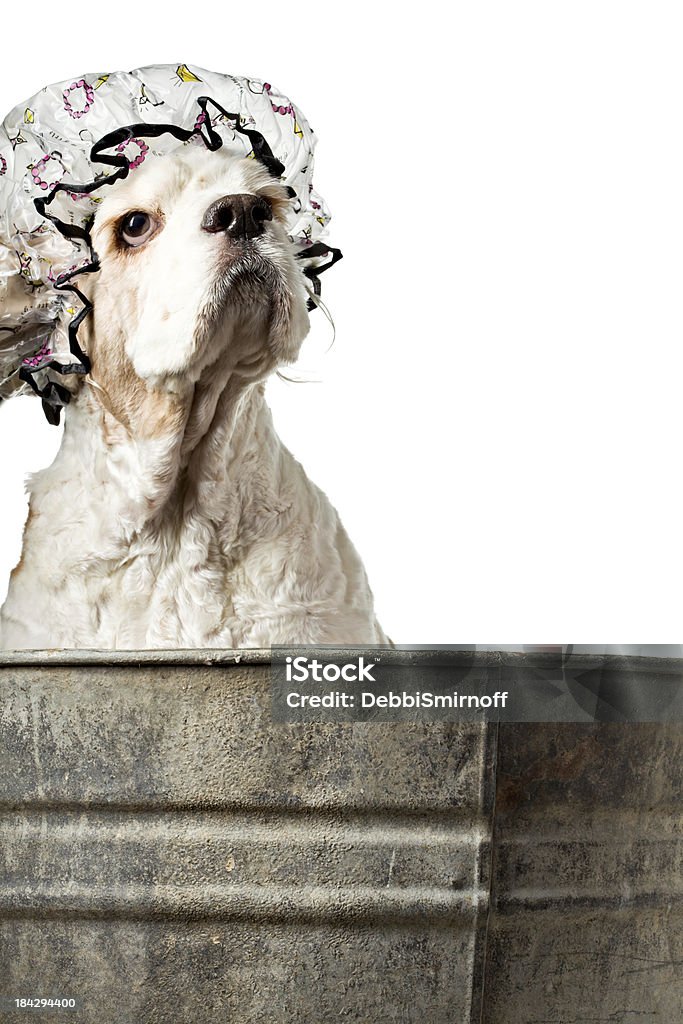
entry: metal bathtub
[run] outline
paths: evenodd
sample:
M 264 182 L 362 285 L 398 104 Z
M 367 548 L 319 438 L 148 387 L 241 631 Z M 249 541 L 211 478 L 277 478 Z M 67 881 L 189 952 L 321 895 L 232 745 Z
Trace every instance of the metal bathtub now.
M 0 655 L 0 988 L 2 1021 L 26 1020 L 27 1012 L 11 1009 L 10 997 L 74 997 L 77 1010 L 53 1012 L 61 1019 L 100 1024 L 256 1024 L 322 1024 L 332 1021 L 519 1024 L 672 1024 L 682 1018 L 683 941 L 681 928 L 683 731 L 679 725 L 469 725 L 446 723 L 283 725 L 271 721 L 268 652 L 37 652 Z M 476 654 L 482 665 L 504 663 L 523 673 L 532 656 Z

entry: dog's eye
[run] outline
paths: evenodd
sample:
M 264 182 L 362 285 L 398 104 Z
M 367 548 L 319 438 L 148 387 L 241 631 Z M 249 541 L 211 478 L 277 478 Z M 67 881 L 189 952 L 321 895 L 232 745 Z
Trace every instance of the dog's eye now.
M 142 211 L 135 211 L 125 216 L 120 223 L 119 228 L 119 233 L 122 240 L 127 246 L 134 247 L 138 247 L 144 244 L 154 233 L 158 225 L 156 221 L 148 214 Z

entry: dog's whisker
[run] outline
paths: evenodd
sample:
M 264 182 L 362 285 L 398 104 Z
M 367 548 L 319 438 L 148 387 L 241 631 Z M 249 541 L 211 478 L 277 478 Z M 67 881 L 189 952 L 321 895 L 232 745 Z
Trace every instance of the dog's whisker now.
M 319 379 L 300 377 L 291 377 L 287 375 L 280 370 L 278 370 L 275 375 L 284 382 L 295 384 L 318 384 L 323 382 Z
M 95 380 L 92 375 L 88 375 L 85 379 L 85 383 L 90 386 L 100 391 L 106 395 L 107 394 L 106 389 Z
M 335 343 L 336 339 L 336 325 L 329 309 L 320 296 L 312 292 L 309 297 L 316 307 L 322 310 L 322 311 L 332 328 L 332 338 L 325 352 L 329 352 Z

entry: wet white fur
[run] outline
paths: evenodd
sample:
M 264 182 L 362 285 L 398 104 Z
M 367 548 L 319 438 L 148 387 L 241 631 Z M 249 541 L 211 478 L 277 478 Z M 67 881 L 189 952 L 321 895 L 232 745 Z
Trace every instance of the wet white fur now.
M 376 621 L 365 571 L 332 506 L 278 439 L 263 395 L 265 379 L 276 367 L 294 360 L 309 326 L 301 271 L 292 256 L 282 219 L 287 197 L 257 163 L 190 146 L 177 155 L 145 164 L 109 190 L 98 212 L 93 236 L 103 269 L 82 282 L 96 309 L 80 334 L 93 360 L 92 380 L 80 384 L 67 411 L 63 441 L 53 465 L 30 480 L 30 507 L 21 562 L 14 571 L 0 619 L 0 644 L 5 648 L 126 648 L 261 647 L 276 644 L 387 642 Z M 239 284 L 240 249 L 230 249 L 225 234 L 201 231 L 202 214 L 214 199 L 234 193 L 262 193 L 271 199 L 276 215 L 252 249 L 258 266 L 271 268 L 263 279 Z M 122 254 L 115 245 L 116 225 L 127 211 L 153 211 L 164 227 L 139 251 Z M 223 293 L 211 296 L 218 279 L 227 284 Z

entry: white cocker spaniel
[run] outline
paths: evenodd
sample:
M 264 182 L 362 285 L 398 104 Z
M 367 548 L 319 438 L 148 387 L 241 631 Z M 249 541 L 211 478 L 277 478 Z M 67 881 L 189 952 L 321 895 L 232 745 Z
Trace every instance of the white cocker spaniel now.
M 82 286 L 94 306 L 80 333 L 93 370 L 77 385 L 67 410 L 62 446 L 53 464 L 33 477 L 21 560 L 13 572 L 0 620 L 3 648 L 244 648 L 286 644 L 371 644 L 388 642 L 376 620 L 365 570 L 334 509 L 277 437 L 264 396 L 265 379 L 280 366 L 294 361 L 308 329 L 307 294 L 283 224 L 289 194 L 257 161 L 187 146 L 164 159 L 148 163 L 108 192 L 98 209 L 91 235 L 102 269 Z

